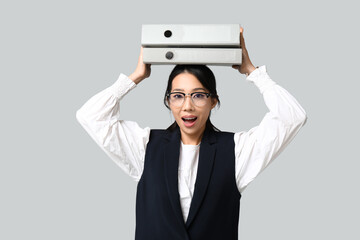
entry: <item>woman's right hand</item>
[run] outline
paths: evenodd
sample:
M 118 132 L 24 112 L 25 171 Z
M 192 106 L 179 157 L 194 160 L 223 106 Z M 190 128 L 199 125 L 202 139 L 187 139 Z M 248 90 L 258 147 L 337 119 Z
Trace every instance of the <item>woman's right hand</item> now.
M 143 61 L 143 47 L 141 47 L 140 54 L 137 66 L 135 70 L 129 77 L 133 82 L 137 84 L 139 83 L 146 78 L 147 78 L 150 76 L 151 72 L 151 64 L 144 64 Z

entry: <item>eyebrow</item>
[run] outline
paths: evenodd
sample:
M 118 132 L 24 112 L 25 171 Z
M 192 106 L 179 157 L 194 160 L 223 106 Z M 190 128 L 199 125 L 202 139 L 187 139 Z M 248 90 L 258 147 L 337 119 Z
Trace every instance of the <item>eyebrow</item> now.
M 202 88 L 195 88 L 191 90 L 193 91 L 202 90 L 206 91 L 206 89 Z M 184 89 L 174 89 L 171 91 L 184 91 Z

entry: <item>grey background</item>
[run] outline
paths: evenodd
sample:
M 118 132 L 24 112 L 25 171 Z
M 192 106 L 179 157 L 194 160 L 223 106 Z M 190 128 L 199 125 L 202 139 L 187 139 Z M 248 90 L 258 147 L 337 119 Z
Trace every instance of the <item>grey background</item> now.
M 75 113 L 90 97 L 115 82 L 120 73 L 130 74 L 136 67 L 140 46 L 141 24 L 150 23 L 241 23 L 245 30 L 244 35 L 252 61 L 257 65 L 266 65 L 272 78 L 296 97 L 308 114 L 308 122 L 289 146 L 245 191 L 241 203 L 239 239 L 359 239 L 359 156 L 358 152 L 359 134 L 358 58 L 359 54 L 358 14 L 356 1 L 219 1 L 76 1 L 1 1 L 0 9 L 1 41 L 0 49 L 1 105 L 0 198 L 0 239 L 133 239 L 135 227 L 135 208 L 136 184 L 115 165 L 91 139 L 76 121 Z M 258 90 L 236 71 L 225 67 L 212 67 L 217 79 L 222 106 L 212 114 L 212 121 L 218 128 L 228 131 L 248 130 L 259 123 L 267 110 Z M 125 119 L 137 121 L 141 127 L 166 128 L 172 121 L 170 114 L 162 104 L 166 81 L 172 66 L 152 66 L 152 77 L 143 82 L 122 101 L 121 110 Z

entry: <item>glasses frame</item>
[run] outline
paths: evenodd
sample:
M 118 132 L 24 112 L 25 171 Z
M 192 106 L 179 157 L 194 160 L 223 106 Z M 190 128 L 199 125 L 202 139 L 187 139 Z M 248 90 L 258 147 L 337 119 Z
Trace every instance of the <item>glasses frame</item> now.
M 213 95 L 214 94 L 203 92 L 194 92 L 190 93 L 178 92 L 171 92 L 166 95 L 169 102 L 170 104 L 170 96 L 173 94 L 180 94 L 184 96 L 184 99 L 182 104 L 176 107 L 181 107 L 185 102 L 186 96 L 190 96 L 191 100 L 191 101 L 194 105 L 198 107 L 202 107 L 203 106 L 199 106 L 194 103 L 193 96 L 195 94 L 200 94 L 198 93 L 205 94 L 207 99 Z

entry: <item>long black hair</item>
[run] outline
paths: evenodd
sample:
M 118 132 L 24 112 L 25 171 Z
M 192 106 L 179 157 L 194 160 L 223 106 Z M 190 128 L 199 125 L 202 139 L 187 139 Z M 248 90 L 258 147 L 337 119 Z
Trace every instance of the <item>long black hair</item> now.
M 164 103 L 167 108 L 170 109 L 168 102 L 168 94 L 171 92 L 173 79 L 178 75 L 182 73 L 189 73 L 195 76 L 206 89 L 211 93 L 211 97 L 217 100 L 218 107 L 220 106 L 220 102 L 219 97 L 217 94 L 216 85 L 216 80 L 214 75 L 212 71 L 205 65 L 176 65 L 170 74 L 169 77 L 165 94 L 164 99 Z M 217 131 L 221 131 L 211 123 L 210 119 L 211 111 L 206 123 L 206 128 L 208 128 Z M 172 131 L 179 126 L 175 120 L 174 123 L 168 127 L 167 131 L 168 130 Z

